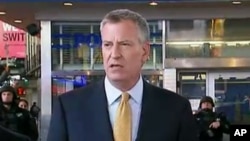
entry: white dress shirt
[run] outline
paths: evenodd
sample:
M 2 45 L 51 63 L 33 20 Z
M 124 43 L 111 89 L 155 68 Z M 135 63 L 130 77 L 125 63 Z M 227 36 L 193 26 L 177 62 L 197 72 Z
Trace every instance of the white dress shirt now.
M 129 101 L 132 111 L 132 141 L 135 141 L 137 135 L 139 123 L 141 110 L 141 106 L 143 91 L 143 83 L 141 75 L 138 81 L 134 87 L 128 91 L 127 91 L 130 95 L 131 97 Z M 110 119 L 113 128 L 113 126 L 116 114 L 117 109 L 120 102 L 120 96 L 122 93 L 123 92 L 113 86 L 110 82 L 106 76 L 105 78 L 105 82 L 104 82 L 106 94 L 108 102 L 109 113 Z

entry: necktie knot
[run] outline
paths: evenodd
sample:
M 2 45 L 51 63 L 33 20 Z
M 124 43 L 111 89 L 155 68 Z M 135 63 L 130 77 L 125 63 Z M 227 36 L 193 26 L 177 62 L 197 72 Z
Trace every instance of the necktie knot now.
M 129 100 L 130 96 L 127 92 L 123 92 L 125 93 L 122 93 L 122 96 L 121 101 L 123 102 L 127 102 Z

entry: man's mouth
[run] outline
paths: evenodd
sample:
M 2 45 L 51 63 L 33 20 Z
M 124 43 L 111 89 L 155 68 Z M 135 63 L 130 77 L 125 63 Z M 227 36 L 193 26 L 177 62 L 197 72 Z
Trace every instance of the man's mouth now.
M 111 64 L 110 66 L 111 68 L 118 67 L 124 67 L 122 65 L 116 64 Z

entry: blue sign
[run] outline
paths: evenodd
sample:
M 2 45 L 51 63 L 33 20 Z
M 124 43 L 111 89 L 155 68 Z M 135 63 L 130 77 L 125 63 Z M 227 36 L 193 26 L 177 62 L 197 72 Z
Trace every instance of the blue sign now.
M 74 47 L 72 48 L 77 48 L 81 45 L 85 44 L 89 47 L 92 48 L 97 47 L 101 47 L 101 43 L 102 43 L 100 34 L 83 34 L 81 33 L 69 34 L 65 33 L 67 34 L 53 34 L 52 37 L 52 41 L 58 39 L 70 39 L 72 40 L 73 38 L 73 45 L 68 43 L 58 44 L 53 43 L 52 48 L 59 49 L 68 49 Z M 162 35 L 161 31 L 160 33 L 151 33 L 150 37 L 161 37 Z

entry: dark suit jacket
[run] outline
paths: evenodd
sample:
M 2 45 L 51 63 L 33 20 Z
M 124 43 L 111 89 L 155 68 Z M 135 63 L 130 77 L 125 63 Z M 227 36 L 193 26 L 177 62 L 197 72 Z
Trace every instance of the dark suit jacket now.
M 13 132 L 1 126 L 0 127 L 0 140 L 3 141 L 31 141 L 30 138 L 24 135 L 22 135 L 18 133 Z
M 87 87 L 78 89 L 59 96 L 54 102 L 50 127 L 47 141 L 114 141 L 113 136 L 112 129 L 109 117 L 108 107 L 103 80 Z M 177 94 L 161 88 L 156 87 L 144 81 L 143 84 L 143 93 L 141 114 L 136 141 L 198 141 L 198 133 L 196 129 L 195 119 L 194 119 L 189 101 Z

